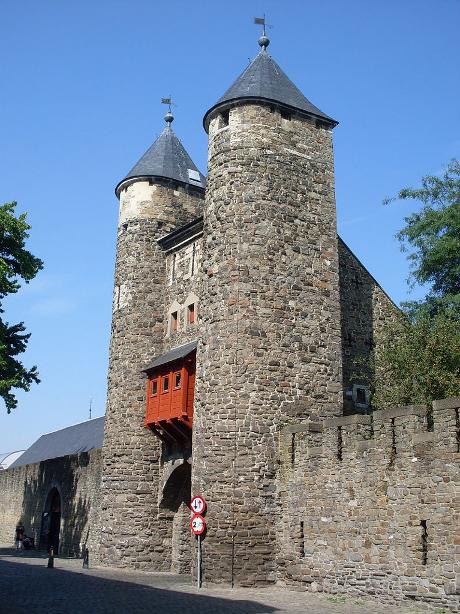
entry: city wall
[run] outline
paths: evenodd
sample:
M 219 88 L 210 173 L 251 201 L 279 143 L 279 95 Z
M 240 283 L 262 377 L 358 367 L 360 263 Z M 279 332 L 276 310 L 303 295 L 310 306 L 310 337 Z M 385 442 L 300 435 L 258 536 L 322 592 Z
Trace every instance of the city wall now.
M 26 535 L 34 538 L 36 546 L 39 547 L 42 519 L 42 515 L 46 508 L 48 496 L 54 487 L 59 491 L 61 500 L 60 554 L 67 556 L 81 556 L 86 545 L 92 552 L 97 544 L 99 537 L 98 533 L 100 505 L 101 449 L 76 455 L 57 458 L 5 470 L 0 473 L 0 544 L 14 546 L 15 528 L 19 523 L 24 525 Z
M 378 411 L 371 415 L 356 415 L 285 427 L 280 434 L 280 479 L 278 485 L 282 514 L 278 523 L 278 578 L 287 584 L 313 591 L 378 595 L 380 599 L 405 599 L 422 600 L 458 612 L 460 585 L 460 397 L 435 402 L 433 406 L 434 430 L 427 430 L 427 407 L 413 406 Z

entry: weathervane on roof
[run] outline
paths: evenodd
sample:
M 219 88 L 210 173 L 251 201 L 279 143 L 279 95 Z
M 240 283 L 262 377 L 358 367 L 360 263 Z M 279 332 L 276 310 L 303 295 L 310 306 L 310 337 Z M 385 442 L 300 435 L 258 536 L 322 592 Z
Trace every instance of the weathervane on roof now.
M 265 13 L 262 18 L 258 17 L 254 17 L 254 23 L 257 25 L 262 25 L 262 35 L 259 39 L 258 42 L 261 47 L 265 51 L 268 46 L 270 42 L 269 38 L 266 35 L 266 28 L 271 27 L 273 27 L 267 24 L 266 25 Z
M 161 99 L 161 103 L 164 104 L 168 105 L 168 110 L 164 118 L 169 127 L 174 119 L 174 117 L 172 114 L 172 106 L 176 106 L 178 105 L 173 105 L 171 95 L 170 97 Z

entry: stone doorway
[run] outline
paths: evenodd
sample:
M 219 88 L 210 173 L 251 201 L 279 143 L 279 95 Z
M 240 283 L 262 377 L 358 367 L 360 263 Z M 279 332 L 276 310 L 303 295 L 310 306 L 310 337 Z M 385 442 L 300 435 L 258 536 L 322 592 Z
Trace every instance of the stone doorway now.
M 189 525 L 190 517 L 189 503 L 191 496 L 191 466 L 188 462 L 184 462 L 171 473 L 163 489 L 163 494 L 160 506 L 160 513 L 168 527 L 165 544 L 171 555 L 171 569 L 173 573 L 185 574 L 191 571 L 192 550 L 193 544 Z
M 46 549 L 48 552 L 52 547 L 56 556 L 59 552 L 60 531 L 61 523 L 61 497 L 57 488 L 54 486 L 48 494 L 42 516 L 42 521 L 40 539 L 40 549 Z

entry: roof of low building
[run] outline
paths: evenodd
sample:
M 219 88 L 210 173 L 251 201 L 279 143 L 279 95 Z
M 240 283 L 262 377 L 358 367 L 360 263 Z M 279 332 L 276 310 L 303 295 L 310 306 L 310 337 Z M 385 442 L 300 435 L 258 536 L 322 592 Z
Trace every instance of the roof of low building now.
M 17 459 L 23 454 L 24 450 L 19 450 L 21 451 L 15 451 L 7 453 L 0 453 L 0 470 L 3 470 L 8 468 Z
M 142 370 L 147 372 L 155 368 L 174 361 L 179 359 L 184 358 L 193 352 L 197 348 L 198 342 L 194 341 L 178 347 L 168 352 L 157 357 Z
M 206 179 L 196 166 L 171 127 L 172 115 L 167 114 L 167 124 L 163 131 L 160 135 L 129 172 L 118 184 L 115 190 L 117 197 L 123 184 L 131 179 L 154 178 L 166 179 L 201 189 L 205 189 Z
M 99 417 L 43 435 L 36 441 L 14 462 L 9 466 L 12 468 L 30 464 L 34 464 L 45 460 L 92 451 L 90 450 L 102 448 L 104 429 L 104 417 Z
M 204 116 L 203 123 L 207 132 L 211 115 L 215 110 L 224 111 L 237 102 L 248 101 L 271 102 L 293 111 L 319 119 L 331 126 L 335 126 L 338 122 L 327 115 L 309 101 L 287 76 L 266 50 L 268 38 L 260 39 L 266 43 L 255 58 L 217 102 L 214 106 L 210 108 Z

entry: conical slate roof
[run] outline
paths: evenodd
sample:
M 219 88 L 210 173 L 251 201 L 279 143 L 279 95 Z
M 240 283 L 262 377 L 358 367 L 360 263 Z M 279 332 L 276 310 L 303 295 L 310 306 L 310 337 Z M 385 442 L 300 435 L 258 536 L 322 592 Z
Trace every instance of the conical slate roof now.
M 338 122 L 325 114 L 308 100 L 292 82 L 263 47 L 256 57 L 212 108 L 207 111 L 204 117 L 203 122 L 206 131 L 208 130 L 211 113 L 217 109 L 225 110 L 237 101 L 252 100 L 266 102 L 273 102 L 290 110 L 294 110 L 301 113 L 320 118 L 334 127 Z
M 135 178 L 160 178 L 171 179 L 178 182 L 204 189 L 206 181 L 205 177 L 201 173 L 197 168 L 180 141 L 170 126 L 171 118 L 161 134 L 130 171 L 118 184 L 115 190 L 117 197 L 123 183 L 128 180 Z

